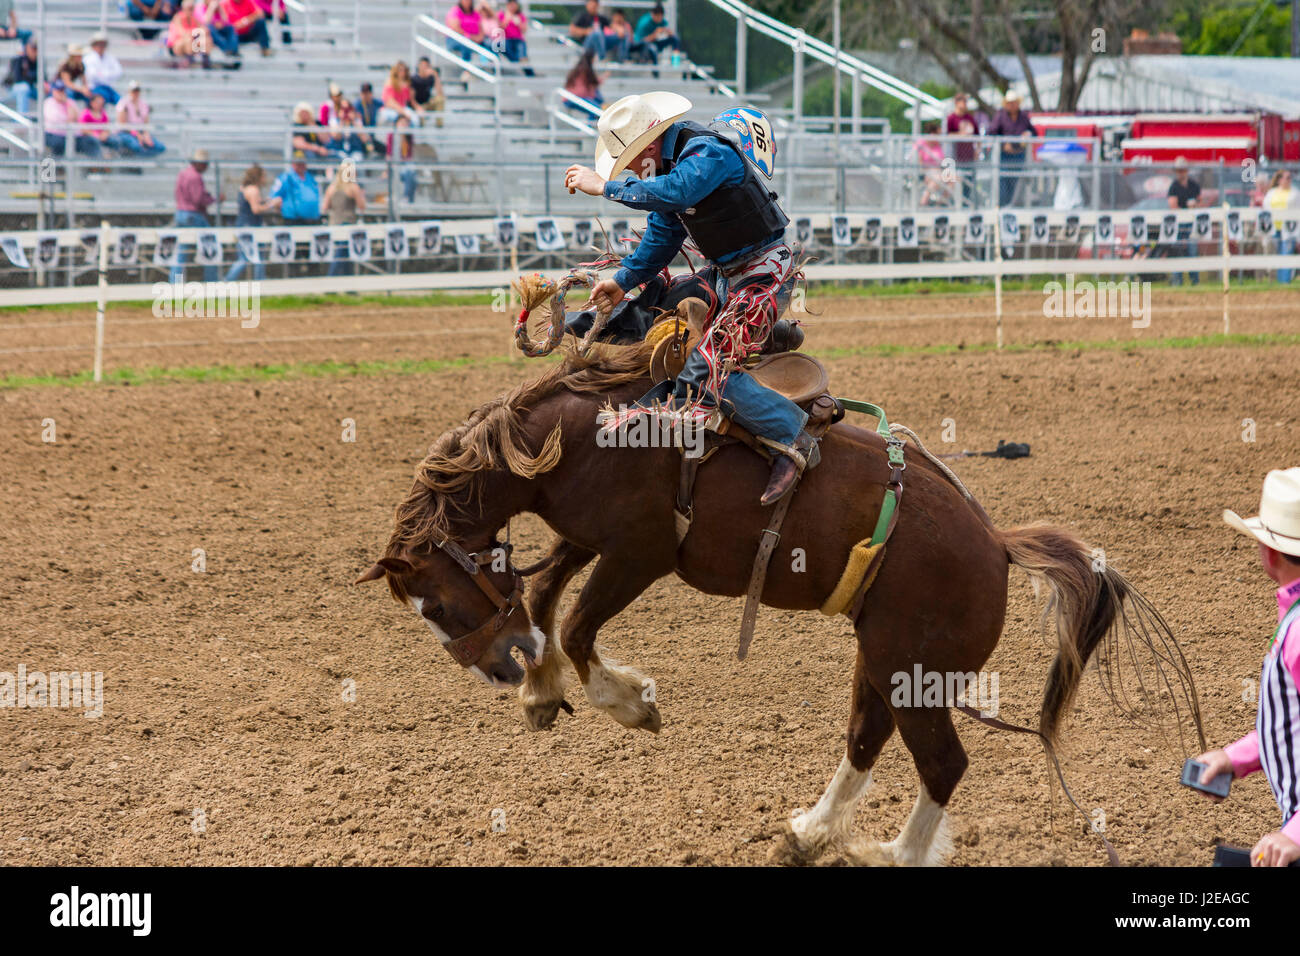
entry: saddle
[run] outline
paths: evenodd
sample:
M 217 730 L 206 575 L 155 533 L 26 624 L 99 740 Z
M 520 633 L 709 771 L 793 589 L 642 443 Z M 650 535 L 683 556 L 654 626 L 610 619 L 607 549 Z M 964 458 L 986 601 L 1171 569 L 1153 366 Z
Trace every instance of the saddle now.
M 758 356 L 741 367 L 749 375 L 802 408 L 809 415 L 804 430 L 818 443 L 832 424 L 844 417 L 845 407 L 829 393 L 829 373 L 817 359 L 800 352 L 790 351 Z M 676 313 L 664 317 L 650 329 L 645 339 L 655 344 L 650 359 L 650 373 L 655 384 L 672 380 L 681 372 L 690 353 L 702 336 L 709 309 L 700 299 L 687 299 L 679 305 Z M 675 531 L 679 548 L 689 532 L 693 516 L 693 488 L 700 465 L 726 444 L 739 441 L 769 459 L 773 452 L 746 429 L 729 418 L 716 415 L 708 424 L 705 453 L 692 458 L 681 449 L 681 466 L 675 504 Z M 802 473 L 789 493 L 776 504 L 762 534 L 752 570 L 742 620 L 738 659 L 744 660 L 751 642 L 767 571 L 785 517 L 798 486 Z M 807 460 L 807 468 L 815 467 L 821 458 L 815 443 Z

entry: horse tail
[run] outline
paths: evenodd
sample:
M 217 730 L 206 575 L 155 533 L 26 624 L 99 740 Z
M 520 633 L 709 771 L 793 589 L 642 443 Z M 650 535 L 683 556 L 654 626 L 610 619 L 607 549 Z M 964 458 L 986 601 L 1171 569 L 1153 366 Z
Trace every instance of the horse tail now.
M 1159 611 L 1118 571 L 1106 565 L 1103 553 L 1090 550 L 1079 538 L 1064 529 L 1038 524 L 996 532 L 1010 563 L 1027 570 L 1037 589 L 1045 583 L 1050 591 L 1043 618 L 1053 614 L 1056 620 L 1058 649 L 1047 680 L 1040 709 L 1039 732 L 1053 745 L 1078 689 L 1085 666 L 1099 647 L 1098 668 L 1104 690 L 1115 706 L 1127 717 L 1152 721 L 1157 698 L 1166 698 L 1173 709 L 1181 744 L 1184 716 L 1191 717 L 1202 749 L 1206 747 L 1195 686 L 1183 651 Z M 1129 680 L 1134 683 L 1138 701 L 1130 699 Z

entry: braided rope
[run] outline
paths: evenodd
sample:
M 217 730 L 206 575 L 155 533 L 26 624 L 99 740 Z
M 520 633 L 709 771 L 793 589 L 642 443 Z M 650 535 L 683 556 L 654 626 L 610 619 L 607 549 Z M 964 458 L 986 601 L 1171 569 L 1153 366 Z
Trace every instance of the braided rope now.
M 891 433 L 900 433 L 906 436 L 928 460 L 938 467 L 941 471 L 963 495 L 967 500 L 973 500 L 973 496 L 948 465 L 927 450 L 918 437 L 911 429 L 904 425 L 892 422 L 889 426 Z

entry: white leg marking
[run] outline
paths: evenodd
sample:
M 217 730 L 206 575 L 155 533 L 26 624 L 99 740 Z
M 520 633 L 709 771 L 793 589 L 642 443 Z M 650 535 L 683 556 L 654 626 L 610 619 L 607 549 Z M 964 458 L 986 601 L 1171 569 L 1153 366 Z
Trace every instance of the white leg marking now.
M 532 634 L 538 641 L 542 648 L 536 655 L 538 665 L 527 669 L 524 681 L 518 690 L 519 699 L 524 707 L 555 704 L 564 697 L 564 677 L 562 665 L 562 655 L 556 652 L 553 641 L 548 638 L 546 634 L 534 625 Z
M 807 849 L 821 849 L 833 841 L 845 839 L 849 836 L 854 810 L 871 785 L 871 771 L 856 771 L 845 754 L 824 794 L 812 809 L 791 818 L 791 827 L 799 843 Z
M 585 692 L 592 705 L 606 712 L 622 725 L 631 728 L 640 727 L 657 712 L 650 688 L 654 686 L 652 681 L 634 668 L 605 660 L 590 665 L 588 679 L 584 685 Z
M 908 866 L 937 866 L 942 864 L 953 849 L 947 825 L 947 814 L 945 809 L 933 800 L 922 782 L 913 810 L 896 840 L 883 845 L 882 849 L 892 856 L 896 864 Z

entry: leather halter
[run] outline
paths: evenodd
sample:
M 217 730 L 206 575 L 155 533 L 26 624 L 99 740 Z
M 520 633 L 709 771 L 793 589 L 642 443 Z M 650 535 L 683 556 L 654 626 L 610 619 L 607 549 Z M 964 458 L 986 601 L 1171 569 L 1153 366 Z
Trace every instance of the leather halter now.
M 453 540 L 445 539 L 435 545 L 470 576 L 486 596 L 497 607 L 497 612 L 483 624 L 469 633 L 446 642 L 444 646 L 458 663 L 467 668 L 476 664 L 516 610 L 521 606 L 523 594 L 523 580 L 520 574 L 509 562 L 509 545 L 498 545 L 506 549 L 507 569 L 513 576 L 513 591 L 505 597 L 483 571 L 481 566 L 491 564 L 494 559 L 493 551 L 470 553 Z

